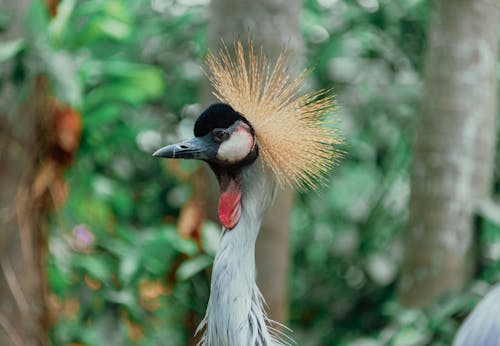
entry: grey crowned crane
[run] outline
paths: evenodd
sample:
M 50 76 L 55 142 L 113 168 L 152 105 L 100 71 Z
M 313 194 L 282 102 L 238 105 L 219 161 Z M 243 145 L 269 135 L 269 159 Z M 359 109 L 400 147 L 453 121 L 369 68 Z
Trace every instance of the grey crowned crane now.
M 483 298 L 470 314 L 460 328 L 453 343 L 453 346 L 500 346 L 500 285 L 497 285 Z
M 234 45 L 236 55 L 231 55 L 226 47 L 217 54 L 209 53 L 207 60 L 210 81 L 215 90 L 214 94 L 220 102 L 210 106 L 199 116 L 194 126 L 194 138 L 159 149 L 152 155 L 172 159 L 196 159 L 206 161 L 218 179 L 221 193 L 218 205 L 218 212 L 223 231 L 213 267 L 210 296 L 205 317 L 197 330 L 204 331 L 200 344 L 204 346 L 283 345 L 287 343 L 275 331 L 266 315 L 263 298 L 256 284 L 255 245 L 264 212 L 272 204 L 277 186 L 286 185 L 303 188 L 314 188 L 323 182 L 339 155 L 334 145 L 340 143 L 340 137 L 324 118 L 334 107 L 333 97 L 326 90 L 302 94 L 301 87 L 305 78 L 304 72 L 298 79 L 291 78 L 287 71 L 285 50 L 272 65 L 261 51 L 256 55 L 249 41 L 247 52 L 240 41 Z

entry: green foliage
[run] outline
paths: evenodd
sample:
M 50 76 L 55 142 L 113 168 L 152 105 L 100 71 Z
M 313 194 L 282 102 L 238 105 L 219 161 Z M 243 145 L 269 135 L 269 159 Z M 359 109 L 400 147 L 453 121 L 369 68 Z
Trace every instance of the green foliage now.
M 386 306 L 395 304 L 395 287 L 401 259 L 401 232 L 406 221 L 409 192 L 409 165 L 411 157 L 411 136 L 420 93 L 421 65 L 429 5 L 422 1 L 374 2 L 336 1 L 307 1 L 304 12 L 308 57 L 318 65 L 313 75 L 321 87 L 334 87 L 339 104 L 340 126 L 347 139 L 346 157 L 337 169 L 327 190 L 319 194 L 301 195 L 292 216 L 294 265 L 292 275 L 292 327 L 298 334 L 307 333 L 303 339 L 312 345 L 351 344 L 370 340 L 377 344 L 386 344 L 378 336 L 379 331 L 393 326 L 391 320 L 404 310 L 392 309 L 390 314 L 384 311 Z M 410 334 L 397 337 L 409 339 Z M 410 32 L 407 28 L 410 22 L 413 27 Z
M 65 0 L 60 3 L 56 18 L 49 18 L 44 2 L 35 0 L 26 13 L 26 37 L 8 42 L 0 51 L 0 60 L 18 59 L 23 69 L 31 74 L 48 73 L 54 93 L 58 99 L 73 106 L 81 112 L 83 123 L 83 135 L 77 158 L 66 178 L 71 191 L 64 207 L 54 215 L 50 241 L 50 256 L 47 263 L 47 273 L 52 292 L 51 301 L 58 319 L 50 334 L 54 345 L 81 343 L 87 345 L 126 344 L 157 345 L 168 339 L 174 344 L 185 344 L 187 336 L 183 320 L 190 309 L 204 310 L 190 302 L 194 276 L 200 276 L 203 288 L 207 278 L 203 272 L 213 261 L 213 239 L 203 241 L 200 249 L 194 242 L 180 238 L 173 223 L 174 216 L 190 195 L 190 187 L 184 183 L 180 184 L 161 167 L 161 162 L 149 154 L 163 142 L 162 134 L 176 135 L 173 125 L 177 123 L 183 105 L 194 103 L 197 98 L 195 90 L 199 78 L 194 75 L 185 77 L 169 59 L 162 61 L 160 55 L 167 51 L 161 42 L 176 36 L 165 29 L 170 26 L 196 26 L 196 16 L 162 18 L 150 8 L 148 1 L 85 1 Z M 169 91 L 168 83 L 190 92 L 179 96 L 171 108 L 162 98 Z M 193 54 L 199 54 L 201 49 L 191 41 Z M 176 57 L 181 61 L 195 61 L 184 57 Z M 163 218 L 172 220 L 167 223 L 161 222 Z
M 14 39 L 16 40 L 6 41 L 8 42 L 3 42 L 1 47 L 0 48 L 0 63 L 4 62 L 12 58 L 21 52 L 24 46 L 24 42 L 23 39 Z
M 20 76 L 47 72 L 57 98 L 77 108 L 82 113 L 83 133 L 78 155 L 66 177 L 70 192 L 64 208 L 53 215 L 47 271 L 54 305 L 59 318 L 50 335 L 53 345 L 80 343 L 87 345 L 165 345 L 186 345 L 189 314 L 201 319 L 208 296 L 208 274 L 219 236 L 218 225 L 205 224 L 200 245 L 178 237 L 174 221 L 192 192 L 190 186 L 170 173 L 159 160 L 151 158 L 150 153 L 163 144 L 186 136 L 200 110 L 198 89 L 204 80 L 201 70 L 203 56 L 207 47 L 207 3 L 203 1 L 64 0 L 59 4 L 57 17 L 50 19 L 43 1 L 38 0 L 26 12 L 26 35 L 0 45 L 0 62 L 15 61 Z M 291 218 L 291 264 L 290 287 L 291 325 L 296 339 L 308 345 L 448 345 L 460 321 L 489 286 L 500 278 L 500 226 L 482 214 L 480 251 L 481 265 L 476 281 L 465 294 L 442 298 L 424 310 L 406 309 L 397 303 L 396 282 L 402 258 L 401 234 L 407 219 L 412 134 L 421 90 L 425 34 L 430 15 L 429 2 L 421 0 L 305 0 L 301 25 L 306 41 L 307 65 L 316 67 L 310 81 L 316 87 L 334 88 L 339 104 L 339 126 L 347 139 L 345 160 L 337 168 L 329 186 L 320 193 L 299 194 Z M 196 163 L 183 162 L 179 169 L 189 174 L 198 167 Z M 10 25 L 9 18 L 0 11 L 0 29 Z M 496 188 L 500 179 L 497 171 Z
M 500 276 L 497 250 L 495 260 L 483 262 L 476 282 L 462 295 L 443 297 L 424 310 L 403 308 L 397 301 L 397 277 L 402 259 L 402 233 L 407 220 L 410 177 L 411 146 L 422 81 L 425 35 L 430 15 L 427 1 L 345 1 L 311 0 L 305 2 L 303 27 L 307 43 L 309 61 L 316 63 L 315 80 L 322 87 L 334 87 L 339 103 L 340 126 L 347 140 L 346 157 L 336 171 L 326 192 L 299 196 L 292 217 L 292 246 L 293 260 L 291 280 L 291 327 L 306 345 L 449 345 L 459 324 L 474 304 Z M 487 258 L 490 248 L 498 249 L 499 226 L 486 222 L 482 232 L 483 238 L 478 252 Z

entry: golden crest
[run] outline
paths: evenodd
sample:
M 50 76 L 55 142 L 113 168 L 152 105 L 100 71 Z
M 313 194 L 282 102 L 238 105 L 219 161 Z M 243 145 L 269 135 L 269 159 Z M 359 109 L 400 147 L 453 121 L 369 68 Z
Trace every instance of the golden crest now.
M 214 95 L 222 102 L 228 104 L 245 117 L 252 125 L 255 131 L 260 154 L 266 167 L 270 168 L 280 185 L 289 185 L 303 189 L 310 188 L 314 189 L 323 183 L 334 165 L 341 155 L 334 145 L 342 143 L 341 137 L 336 129 L 332 127 L 333 120 L 327 118 L 335 108 L 335 100 L 330 90 L 303 93 L 302 88 L 308 73 L 307 69 L 296 78 L 290 78 L 286 63 L 286 50 L 284 50 L 272 64 L 265 56 L 262 49 L 256 54 L 249 39 L 247 52 L 240 40 L 234 44 L 235 59 L 232 57 L 227 46 L 223 45 L 223 49 L 217 54 L 209 52 L 207 59 L 208 77 L 214 89 Z

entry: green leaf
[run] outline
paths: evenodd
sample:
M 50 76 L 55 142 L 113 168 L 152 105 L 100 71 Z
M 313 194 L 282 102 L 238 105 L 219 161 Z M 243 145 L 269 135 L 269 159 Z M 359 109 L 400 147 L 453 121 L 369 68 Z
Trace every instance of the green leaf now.
M 58 4 L 57 12 L 57 16 L 50 22 L 48 30 L 50 37 L 52 41 L 59 44 L 63 41 L 63 37 L 72 29 L 69 22 L 75 8 L 76 4 L 76 0 L 64 0 Z
M 392 345 L 396 346 L 417 345 L 427 345 L 431 337 L 430 332 L 424 329 L 422 330 L 406 327 L 399 331 L 396 335 L 393 340 Z
M 109 0 L 105 1 L 99 0 L 88 0 L 83 3 L 80 8 L 81 13 L 85 15 L 90 16 L 103 15 L 115 18 L 124 21 L 129 22 L 131 21 L 131 17 L 129 12 L 129 8 L 127 8 L 123 1 L 117 0 Z
M 107 281 L 111 278 L 112 274 L 112 269 L 111 264 L 107 259 L 102 256 L 93 255 L 91 256 L 84 256 L 77 259 L 77 265 L 85 269 L 90 275 L 99 280 L 103 281 Z
M 2 31 L 6 30 L 11 23 L 13 18 L 11 11 L 9 11 L 3 10 L 5 11 L 0 11 L 0 31 Z
M 188 260 L 182 263 L 179 267 L 176 273 L 176 278 L 179 280 L 186 280 L 195 275 L 212 264 L 213 258 L 209 256 L 205 255 L 201 255 L 194 258 Z
M 25 25 L 28 30 L 27 31 L 30 40 L 36 42 L 44 41 L 48 40 L 48 36 L 49 16 L 47 10 L 47 8 L 42 0 L 34 0 L 26 12 L 25 19 Z
M 126 84 L 119 82 L 121 83 L 106 84 L 94 89 L 87 94 L 86 103 L 85 108 L 90 109 L 96 106 L 104 104 L 108 102 L 118 101 L 135 105 L 142 103 L 148 98 L 144 96 L 144 92 L 135 86 Z
M 43 54 L 42 57 L 47 66 L 50 75 L 54 90 L 59 99 L 77 108 L 81 106 L 83 95 L 82 87 L 78 78 L 77 73 L 76 64 L 73 58 L 68 54 L 64 52 L 47 52 L 47 54 Z
M 107 292 L 107 296 L 110 301 L 127 306 L 132 307 L 134 306 L 136 301 L 133 292 L 127 290 L 123 290 L 121 291 L 111 291 Z
M 103 74 L 117 78 L 124 79 L 141 88 L 146 88 L 147 92 L 154 97 L 162 93 L 164 88 L 163 71 L 159 68 L 149 65 L 127 62 L 128 61 L 112 60 L 110 61 L 105 61 L 102 65 Z
M 87 44 L 91 44 L 94 41 L 101 39 L 110 38 L 119 41 L 125 40 L 130 37 L 134 28 L 132 18 L 129 12 L 129 8 L 127 8 L 123 1 L 110 0 L 106 1 L 86 1 L 80 8 L 81 14 L 88 16 L 89 20 L 82 33 L 81 41 Z
M 115 40 L 120 41 L 127 39 L 131 35 L 132 29 L 129 24 L 112 18 L 92 18 L 85 28 L 81 35 L 81 39 L 82 43 L 89 45 L 93 45 L 97 41 L 101 39 L 107 38 L 111 38 Z
M 24 49 L 25 45 L 24 39 L 20 38 L 22 39 L 10 40 L 12 41 L 3 42 L 0 46 L 0 63 L 2 63 L 12 58 L 18 54 L 18 53 Z
M 95 108 L 84 113 L 84 121 L 83 123 L 84 127 L 90 130 L 97 128 L 106 124 L 111 123 L 121 118 L 121 110 L 119 106 L 115 104 L 103 104 L 100 106 Z
M 70 287 L 70 283 L 64 272 L 51 260 L 47 267 L 47 271 L 48 281 L 50 284 L 51 290 L 55 293 L 59 295 L 64 295 Z
M 193 256 L 198 253 L 198 249 L 196 245 L 193 241 L 181 238 L 174 229 L 170 231 L 167 231 L 165 234 L 169 242 L 174 249 L 188 256 Z
M 128 285 L 136 274 L 140 268 L 140 258 L 136 252 L 132 252 L 127 254 L 127 255 L 123 257 L 119 267 L 119 274 L 120 280 L 124 285 Z
M 97 30 L 108 36 L 117 40 L 123 40 L 129 37 L 131 33 L 132 29 L 129 24 L 112 18 L 103 18 L 98 20 L 95 20 L 93 24 L 95 25 Z
M 113 101 L 117 101 L 134 105 L 138 105 L 146 101 L 157 98 L 163 95 L 165 90 L 165 85 L 163 75 L 163 71 L 159 68 L 153 66 L 118 60 L 104 61 L 90 60 L 80 66 L 80 73 L 84 80 L 98 80 L 99 82 L 95 88 L 90 91 L 87 95 L 85 106 L 87 111 L 99 106 Z
M 212 222 L 208 221 L 204 223 L 202 231 L 202 246 L 204 251 L 211 256 L 215 256 L 217 251 L 220 239 L 221 229 L 218 225 Z
M 113 193 L 110 197 L 110 202 L 114 209 L 118 215 L 127 217 L 130 216 L 133 211 L 134 205 L 134 199 L 131 190 L 124 186 L 120 184 L 114 184 Z

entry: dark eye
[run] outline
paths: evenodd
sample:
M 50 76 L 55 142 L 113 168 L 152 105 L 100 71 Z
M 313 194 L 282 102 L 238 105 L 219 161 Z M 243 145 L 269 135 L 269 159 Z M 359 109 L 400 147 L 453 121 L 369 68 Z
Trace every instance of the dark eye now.
M 230 135 L 228 131 L 223 129 L 215 129 L 213 132 L 213 134 L 215 141 L 220 142 L 222 142 L 228 139 Z

